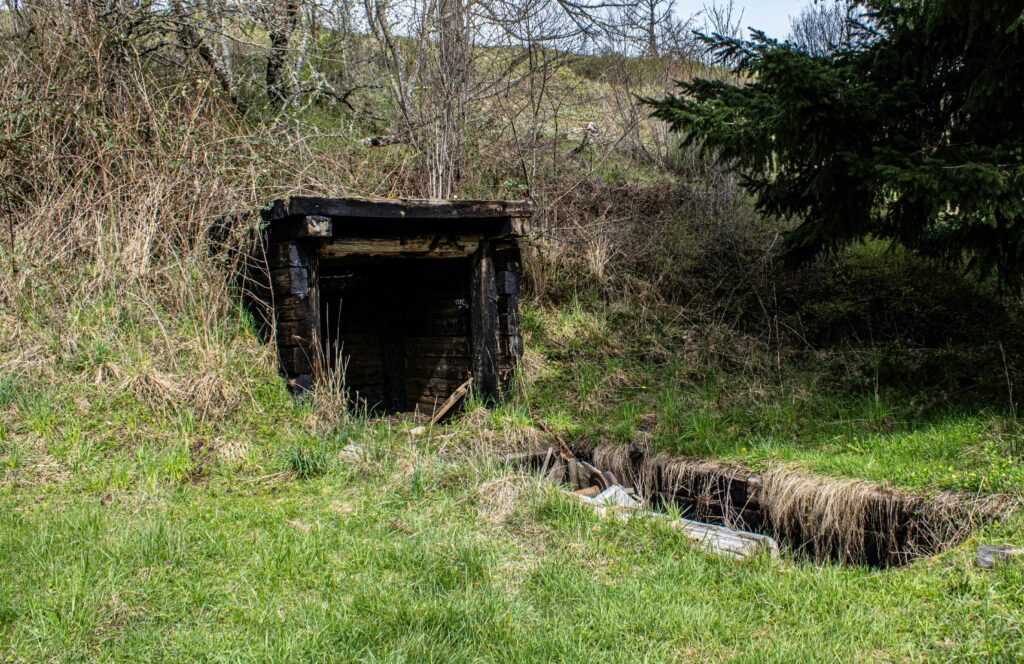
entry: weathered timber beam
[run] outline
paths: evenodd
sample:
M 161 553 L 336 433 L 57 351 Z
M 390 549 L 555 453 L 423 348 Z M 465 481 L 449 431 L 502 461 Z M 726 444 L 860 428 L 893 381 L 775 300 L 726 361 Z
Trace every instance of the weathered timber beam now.
M 472 374 L 475 388 L 485 401 L 495 401 L 499 398 L 498 369 L 497 295 L 495 279 L 494 262 L 489 241 L 483 239 L 479 248 L 471 260 L 470 271 L 470 311 Z
M 278 350 L 280 365 L 287 378 L 290 389 L 299 393 L 310 388 L 319 369 L 320 329 L 320 311 L 317 275 L 318 258 L 315 250 L 303 243 L 292 241 L 285 246 L 275 247 L 270 256 L 272 264 L 281 266 L 270 270 L 274 301 Z
M 321 258 L 326 260 L 359 257 L 395 257 L 418 258 L 460 258 L 472 255 L 479 247 L 480 238 L 476 236 L 421 235 L 390 238 L 335 237 L 321 248 Z
M 271 219 L 312 215 L 332 217 L 363 217 L 389 219 L 480 219 L 527 218 L 533 213 L 533 204 L 528 201 L 435 200 L 425 199 L 371 199 L 351 197 L 342 198 L 292 197 L 286 202 L 275 202 L 267 216 Z

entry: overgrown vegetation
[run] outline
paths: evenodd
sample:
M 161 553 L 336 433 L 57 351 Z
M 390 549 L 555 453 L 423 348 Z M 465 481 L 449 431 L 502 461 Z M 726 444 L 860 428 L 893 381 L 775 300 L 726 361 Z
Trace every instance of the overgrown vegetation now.
M 780 237 L 790 223 L 761 218 L 733 175 L 668 140 L 664 126 L 643 116 L 632 94 L 659 95 L 674 76 L 726 74 L 695 61 L 674 27 L 601 56 L 510 43 L 475 52 L 473 81 L 498 73 L 518 82 L 499 95 L 467 95 L 459 125 L 461 176 L 444 183 L 458 196 L 532 197 L 538 204 L 523 314 L 528 348 L 513 396 L 488 414 L 471 402 L 462 416 L 415 439 L 403 417 L 374 420 L 345 410 L 335 382 L 327 381 L 307 399 L 292 400 L 230 283 L 237 236 L 211 247 L 208 229 L 222 213 L 246 211 L 287 193 L 427 195 L 444 161 L 431 161 L 435 125 L 411 140 L 371 147 L 362 142 L 409 131 L 391 87 L 363 88 L 388 65 L 373 34 L 302 13 L 296 26 L 244 13 L 235 3 L 120 6 L 89 3 L 18 5 L 4 14 L 0 55 L 0 548 L 0 657 L 14 660 L 333 659 L 579 660 L 583 658 L 744 659 L 757 650 L 769 659 L 1020 659 L 1022 566 L 981 573 L 971 566 L 974 544 L 1020 542 L 1020 516 L 986 527 L 945 555 L 886 572 L 795 559 L 728 563 L 699 554 L 673 531 L 646 521 L 604 522 L 494 459 L 537 442 L 539 417 L 572 440 L 629 445 L 643 416 L 658 414 L 652 445 L 675 453 L 882 483 L 920 493 L 942 490 L 1019 495 L 1024 444 L 1018 420 L 1022 320 L 1015 296 L 922 259 L 872 242 L 790 272 L 779 269 Z M 272 30 L 291 31 L 272 96 L 262 89 Z M 223 63 L 220 35 L 226 34 L 231 78 L 221 80 L 203 44 Z M 395 43 L 404 64 L 420 43 L 404 37 Z M 171 11 L 181 12 L 198 31 L 183 36 Z M 414 98 L 412 120 L 438 109 Z M 513 76 L 502 64 L 523 55 Z
M 750 41 L 719 34 L 702 37 L 711 49 L 742 81 L 699 78 L 681 83 L 680 94 L 652 102 L 656 114 L 696 145 L 744 173 L 744 187 L 756 197 L 758 211 L 776 217 L 797 218 L 802 222 L 786 236 L 791 259 L 804 260 L 869 237 L 894 241 L 923 254 L 1016 282 L 1024 264 L 1019 251 L 1023 213 L 1019 193 L 1024 185 L 1024 159 L 1019 148 L 1024 129 L 1019 112 L 1024 90 L 1013 73 L 1024 63 L 1024 3 L 969 1 L 900 2 L 868 0 L 847 11 L 845 38 L 824 51 L 800 41 L 781 43 L 756 32 Z

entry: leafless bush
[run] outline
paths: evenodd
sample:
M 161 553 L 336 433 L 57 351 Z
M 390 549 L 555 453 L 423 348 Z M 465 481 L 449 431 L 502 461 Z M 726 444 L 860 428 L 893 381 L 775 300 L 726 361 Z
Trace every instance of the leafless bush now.
M 861 11 L 859 3 L 854 0 L 822 0 L 801 10 L 799 16 L 792 18 L 789 41 L 808 52 L 817 55 L 825 55 L 850 45 L 854 38 Z
M 205 416 L 231 410 L 240 402 L 242 386 L 231 380 L 221 333 L 233 307 L 226 281 L 207 259 L 206 228 L 225 209 L 254 206 L 262 165 L 223 105 L 215 83 L 169 74 L 160 65 L 170 45 L 161 41 L 159 30 L 126 41 L 124 17 L 114 19 L 98 4 L 82 3 L 69 6 L 35 5 L 22 9 L 0 59 L 0 115 L 3 119 L 0 170 L 7 240 L 1 248 L 4 268 L 0 275 L 0 327 L 19 333 L 18 341 L 3 350 L 6 363 L 45 373 L 97 343 L 113 350 L 108 358 L 89 361 L 88 380 L 128 390 L 145 401 L 173 408 L 186 406 Z M 118 320 L 133 320 L 155 334 L 129 340 L 117 335 Z M 132 362 L 135 344 L 145 344 L 144 361 Z M 138 48 L 151 39 L 154 51 Z M 189 320 L 188 329 L 174 322 Z

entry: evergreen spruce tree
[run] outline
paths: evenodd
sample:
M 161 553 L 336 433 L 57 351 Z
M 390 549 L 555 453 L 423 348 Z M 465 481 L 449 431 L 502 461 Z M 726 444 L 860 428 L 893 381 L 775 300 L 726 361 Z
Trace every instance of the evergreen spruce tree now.
M 853 39 L 833 52 L 815 55 L 755 31 L 748 41 L 716 35 L 700 36 L 722 63 L 730 63 L 736 76 L 729 81 L 700 79 L 679 83 L 680 94 L 647 101 L 671 127 L 740 173 L 744 187 L 754 195 L 760 213 L 801 221 L 787 236 L 789 259 L 804 260 L 868 237 L 898 242 L 922 254 L 964 264 L 977 271 L 1020 283 L 1024 274 L 1024 0 L 869 0 Z

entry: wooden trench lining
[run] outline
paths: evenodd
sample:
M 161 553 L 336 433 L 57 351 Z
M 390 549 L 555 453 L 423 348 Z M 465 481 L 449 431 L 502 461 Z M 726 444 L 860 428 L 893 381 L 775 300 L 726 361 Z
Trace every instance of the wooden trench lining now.
M 353 384 L 361 382 L 367 405 L 379 405 L 390 411 L 418 409 L 429 411 L 443 402 L 466 378 L 473 377 L 473 389 L 488 402 L 498 400 L 523 352 L 518 306 L 521 266 L 518 239 L 528 233 L 532 204 L 520 201 L 449 201 L 295 197 L 275 202 L 263 212 L 272 303 L 281 369 L 293 393 L 310 389 L 321 374 L 332 366 L 333 342 L 350 353 Z M 344 301 L 359 302 L 373 320 L 362 328 L 341 330 L 339 323 L 357 314 L 340 311 Z M 363 294 L 339 296 L 338 288 L 353 288 L 351 276 L 379 274 L 380 284 L 362 284 Z M 399 279 L 406 274 L 409 295 Z M 379 305 L 369 301 L 368 293 L 379 298 Z

